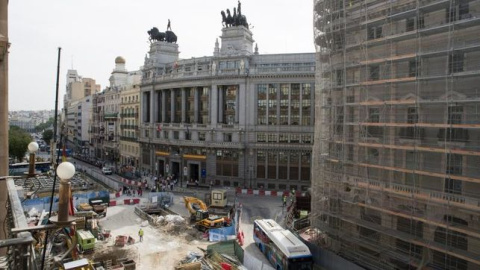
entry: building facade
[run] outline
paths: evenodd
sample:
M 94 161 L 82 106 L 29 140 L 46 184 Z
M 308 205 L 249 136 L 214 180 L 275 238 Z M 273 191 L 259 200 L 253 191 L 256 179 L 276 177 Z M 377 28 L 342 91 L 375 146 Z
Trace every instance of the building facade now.
M 480 224 L 478 214 L 480 209 L 479 130 L 480 96 L 478 92 L 480 68 L 478 61 L 480 57 L 480 1 L 407 0 L 399 1 L 353 0 L 315 0 L 314 5 L 315 44 L 317 48 L 317 103 L 312 188 L 313 200 L 312 223 L 325 233 L 318 243 L 369 269 L 480 269 Z
M 180 60 L 177 44 L 161 41 L 154 41 L 145 60 L 141 89 L 140 134 L 140 164 L 144 170 L 160 175 L 172 175 L 179 180 L 180 185 L 197 180 L 201 183 L 235 187 L 258 188 L 273 190 L 306 190 L 310 185 L 310 170 L 311 150 L 313 142 L 315 53 L 261 55 L 253 45 L 252 32 L 245 26 L 240 25 L 222 28 L 221 43 L 216 42 L 213 56 Z
M 127 86 L 125 90 L 121 91 L 120 96 L 120 145 L 120 161 L 121 165 L 130 166 L 137 168 L 139 164 L 140 152 L 140 145 L 138 141 L 139 133 L 139 127 L 140 95 L 140 85 L 141 73 L 136 75 L 139 79 L 137 83 Z

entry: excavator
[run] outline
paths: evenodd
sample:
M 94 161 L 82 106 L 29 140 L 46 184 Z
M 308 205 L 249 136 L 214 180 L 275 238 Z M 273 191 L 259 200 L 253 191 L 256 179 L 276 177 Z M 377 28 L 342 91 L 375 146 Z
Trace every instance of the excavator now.
M 223 217 L 216 215 L 210 215 L 208 209 L 207 205 L 201 200 L 197 198 L 193 197 L 184 196 L 185 206 L 190 213 L 191 217 L 190 218 L 192 222 L 195 222 L 195 227 L 201 231 L 205 231 L 212 228 L 218 228 L 230 224 L 230 219 L 227 217 Z

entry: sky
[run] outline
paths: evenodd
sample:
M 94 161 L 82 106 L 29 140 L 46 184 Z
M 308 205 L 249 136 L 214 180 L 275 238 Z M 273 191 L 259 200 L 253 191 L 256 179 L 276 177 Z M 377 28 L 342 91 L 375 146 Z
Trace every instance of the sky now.
M 55 98 L 58 52 L 61 46 L 58 109 L 62 108 L 66 85 L 67 69 L 75 69 L 83 78 L 94 78 L 103 90 L 109 83 L 108 79 L 115 66 L 114 60 L 118 56 L 125 57 L 127 71 L 139 70 L 149 49 L 149 44 L 147 31 L 156 26 L 161 31 L 165 31 L 170 18 L 172 31 L 177 35 L 181 59 L 212 56 L 216 39 L 221 35 L 222 24 L 221 11 L 237 7 L 237 0 L 87 0 L 9 0 L 9 38 L 11 45 L 9 52 L 9 111 L 28 110 L 50 110 L 55 108 Z M 260 54 L 293 53 L 314 52 L 313 31 L 313 0 L 241 0 L 242 14 L 246 16 L 255 41 L 258 45 Z

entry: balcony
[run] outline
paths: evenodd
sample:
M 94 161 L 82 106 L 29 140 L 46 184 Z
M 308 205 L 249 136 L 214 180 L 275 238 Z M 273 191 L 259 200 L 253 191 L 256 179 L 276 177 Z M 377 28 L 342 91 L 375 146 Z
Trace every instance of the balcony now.
M 425 129 L 423 128 L 407 127 L 403 127 L 399 129 L 398 137 L 399 135 L 400 139 L 411 140 L 423 140 L 425 136 Z
M 468 129 L 454 128 L 441 128 L 443 129 L 439 129 L 437 136 L 439 140 L 439 141 L 454 142 L 467 142 L 469 139 L 469 133 Z
M 138 113 L 124 113 L 120 114 L 120 117 L 123 118 L 138 118 Z
M 118 113 L 105 113 L 104 118 L 105 119 L 116 119 L 118 117 Z
M 9 233 L 8 238 L 0 243 L 0 248 L 7 248 L 7 258 L 1 258 L 6 260 L 8 269 L 37 269 L 35 258 L 37 254 L 33 245 L 34 240 L 30 232 L 25 230 L 28 226 L 24 213 L 24 211 L 14 183 L 14 179 L 7 179 L 6 182 L 8 193 L 7 210 L 7 217 L 3 229 Z
M 124 129 L 131 129 L 138 130 L 139 126 L 137 125 L 121 125 L 121 128 Z
M 131 137 L 121 136 L 120 139 L 122 141 L 137 142 L 138 142 L 138 138 L 136 137 Z

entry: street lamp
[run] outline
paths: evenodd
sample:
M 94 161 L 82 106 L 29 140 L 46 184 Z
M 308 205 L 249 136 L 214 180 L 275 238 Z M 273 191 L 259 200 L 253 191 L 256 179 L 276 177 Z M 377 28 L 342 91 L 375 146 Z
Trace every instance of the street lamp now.
M 69 180 L 74 176 L 75 172 L 75 168 L 73 164 L 69 162 L 62 162 L 57 168 L 56 172 L 60 179 L 59 192 L 59 206 L 58 215 L 50 218 L 50 222 L 60 225 L 67 225 L 76 219 L 68 215 L 69 206 L 70 198 L 70 192 L 71 184 Z
M 28 177 L 32 177 L 35 176 L 35 152 L 38 150 L 39 146 L 36 142 L 30 142 L 28 146 L 28 149 L 30 153 L 29 160 L 29 166 Z

